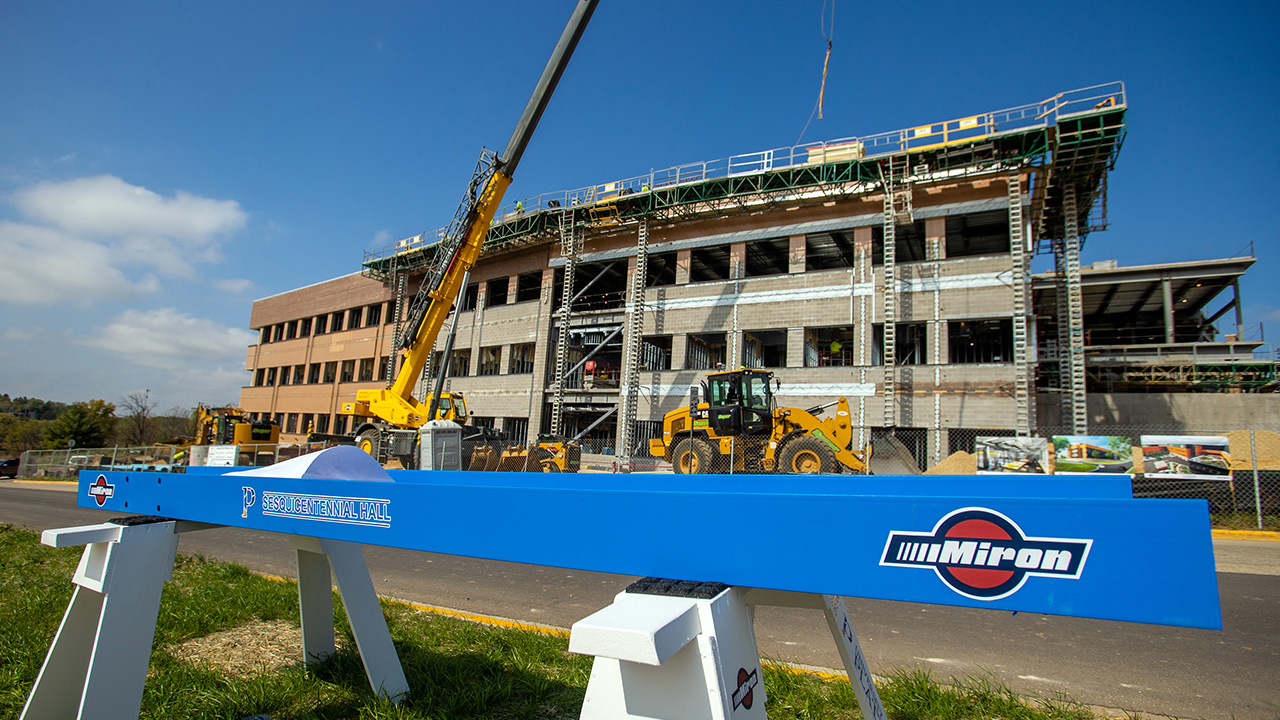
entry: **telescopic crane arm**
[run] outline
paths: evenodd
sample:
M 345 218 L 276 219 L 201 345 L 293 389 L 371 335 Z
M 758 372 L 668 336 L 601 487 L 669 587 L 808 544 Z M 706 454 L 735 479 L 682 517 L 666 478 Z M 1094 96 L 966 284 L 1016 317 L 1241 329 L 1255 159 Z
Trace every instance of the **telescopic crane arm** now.
M 443 241 L 410 307 L 405 331 L 397 341 L 397 349 L 404 350 L 404 360 L 391 389 L 358 391 L 354 414 L 370 415 L 395 426 L 416 428 L 434 416 L 433 410 L 422 405 L 412 396 L 413 385 L 425 367 L 438 336 L 462 287 L 463 277 L 476 263 L 492 220 L 530 139 L 599 0 L 578 0 L 571 17 L 503 153 L 497 157 L 483 151 L 472 179 Z

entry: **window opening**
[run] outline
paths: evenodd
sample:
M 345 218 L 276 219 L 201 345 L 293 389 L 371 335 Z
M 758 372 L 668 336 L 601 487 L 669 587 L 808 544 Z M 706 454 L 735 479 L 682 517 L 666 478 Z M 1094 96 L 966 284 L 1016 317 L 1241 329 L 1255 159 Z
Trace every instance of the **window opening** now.
M 668 335 L 661 336 L 647 336 L 642 339 L 639 354 L 639 366 L 641 370 L 652 371 L 671 370 L 672 336 Z
M 851 366 L 855 364 L 855 338 L 853 326 L 835 326 L 806 328 L 804 343 L 804 367 Z
M 925 225 L 923 219 L 910 224 L 895 224 L 895 261 L 899 263 L 921 261 L 927 259 L 925 244 Z M 872 246 L 871 250 L 873 265 L 883 265 L 884 245 L 884 229 L 882 225 L 874 225 L 872 229 Z
M 750 368 L 778 368 L 786 366 L 787 344 L 787 330 L 752 330 L 744 333 L 742 366 Z
M 690 271 L 690 283 L 728 280 L 730 276 L 730 254 L 728 245 L 710 247 L 691 250 Z
M 498 375 L 500 370 L 501 346 L 480 347 L 479 364 L 477 371 L 477 376 L 489 376 Z
M 946 257 L 951 258 L 990 255 L 1006 255 L 1010 253 L 1009 214 L 1006 209 L 946 217 Z
M 539 299 L 541 291 L 541 287 L 542 271 L 532 271 L 534 272 L 522 273 L 517 278 L 517 283 L 516 302 L 524 302 L 535 301 Z
M 806 235 L 806 250 L 805 267 L 806 271 L 813 271 L 854 267 L 856 254 L 853 229 Z
M 487 308 L 506 304 L 508 295 L 509 285 L 509 280 L 506 276 L 489 280 L 486 285 L 486 296 L 485 307 Z
M 752 277 L 785 274 L 789 272 L 790 241 L 788 237 L 752 241 L 745 243 L 745 258 L 744 277 Z
M 691 370 L 723 368 L 726 358 L 726 334 L 722 333 L 688 334 L 687 341 L 685 368 Z
M 463 294 L 463 298 L 461 310 L 463 312 L 475 310 L 477 304 L 479 287 L 478 283 L 472 283 L 467 286 Z
M 533 372 L 536 347 L 536 343 L 526 343 L 511 345 L 510 374 L 528 374 Z
M 948 322 L 949 362 L 957 364 L 1011 362 L 1013 357 L 1012 318 L 978 320 L 954 321 Z
M 675 285 L 676 279 L 676 270 L 678 253 L 674 252 L 651 254 L 647 257 L 646 268 L 646 287 Z

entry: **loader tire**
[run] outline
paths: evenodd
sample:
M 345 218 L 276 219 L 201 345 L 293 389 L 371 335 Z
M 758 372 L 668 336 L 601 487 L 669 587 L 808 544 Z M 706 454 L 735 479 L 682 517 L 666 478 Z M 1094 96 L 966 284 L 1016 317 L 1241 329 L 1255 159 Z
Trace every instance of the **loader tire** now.
M 540 448 L 536 450 L 536 461 L 539 467 L 533 471 L 550 472 L 554 473 L 562 471 L 556 461 L 554 454 L 547 450 Z
M 378 429 L 374 427 L 370 427 L 361 431 L 356 438 L 356 447 L 377 459 L 379 454 L 380 444 L 380 433 Z
M 784 447 L 779 457 L 779 472 L 786 474 L 831 474 L 836 472 L 837 462 L 834 452 L 824 442 L 812 436 L 803 436 L 793 440 Z
M 673 470 L 677 474 L 696 474 L 709 472 L 710 451 L 707 447 L 706 443 L 699 439 L 684 438 L 677 442 L 672 457 Z

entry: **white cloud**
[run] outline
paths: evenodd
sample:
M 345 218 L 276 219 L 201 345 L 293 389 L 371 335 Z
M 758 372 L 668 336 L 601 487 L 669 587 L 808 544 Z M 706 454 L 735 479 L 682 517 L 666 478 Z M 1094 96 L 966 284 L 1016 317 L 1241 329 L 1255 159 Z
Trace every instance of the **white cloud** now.
M 248 218 L 235 201 L 205 198 L 178 191 L 173 198 L 165 198 L 145 188 L 128 184 L 116 176 L 102 175 L 59 182 L 43 182 L 13 194 L 13 202 L 25 215 L 86 237 L 131 236 L 135 235 L 168 237 L 187 242 L 201 242 L 212 236 L 240 229 Z
M 392 241 L 392 233 L 388 230 L 384 229 L 377 232 L 372 239 L 372 245 L 375 247 L 379 247 L 389 245 Z
M 255 283 L 250 280 L 242 278 L 232 278 L 212 281 L 212 285 L 217 289 L 227 293 L 240 294 L 247 293 L 255 287 Z
M 211 320 L 193 317 L 171 307 L 145 311 L 126 310 L 92 336 L 81 340 L 83 344 L 111 351 L 139 365 L 168 371 L 201 373 L 216 370 L 222 372 L 230 368 L 243 368 L 247 347 L 258 339 L 255 334 L 243 329 L 226 326 Z M 236 377 L 244 375 L 242 369 Z
M 151 266 L 162 274 L 190 276 L 194 264 L 219 260 L 218 237 L 244 228 L 248 216 L 235 201 L 206 198 L 180 191 L 168 198 L 110 175 L 102 175 L 59 182 L 43 182 L 15 192 L 8 199 L 24 216 L 45 226 L 55 228 L 73 237 L 100 243 L 111 250 L 117 265 L 138 264 Z
M 0 222 L 0 255 L 5 261 L 0 269 L 0 302 L 22 304 L 50 304 L 67 301 L 128 300 L 159 289 L 158 276 L 193 277 L 193 265 L 220 261 L 220 237 L 245 227 L 248 216 L 235 201 L 206 198 L 180 191 L 167 198 L 108 174 L 59 182 L 42 182 L 14 192 L 7 198 L 30 222 Z
M 73 236 L 53 228 L 0 221 L 0 302 L 23 305 L 69 302 L 84 306 L 97 299 L 130 300 L 159 290 L 159 280 L 152 274 L 131 278 L 115 265 L 117 259 L 108 246 Z

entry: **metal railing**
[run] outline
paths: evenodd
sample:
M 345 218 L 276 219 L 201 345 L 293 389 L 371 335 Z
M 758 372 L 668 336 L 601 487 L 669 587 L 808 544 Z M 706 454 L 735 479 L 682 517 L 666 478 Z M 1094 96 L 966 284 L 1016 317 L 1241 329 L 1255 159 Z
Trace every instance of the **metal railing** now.
M 495 225 L 515 220 L 524 214 L 567 207 L 606 204 L 625 196 L 718 179 L 818 164 L 849 161 L 908 152 L 917 152 L 976 141 L 998 134 L 1053 126 L 1061 117 L 1127 106 L 1124 83 L 1118 81 L 1059 93 L 1045 100 L 977 115 L 865 136 L 854 136 L 747 153 L 719 159 L 684 164 L 631 177 L 569 190 L 550 192 L 515 200 L 500 207 L 493 220 Z M 366 263 L 432 246 L 446 236 L 446 228 L 413 236 L 381 248 L 364 252 Z
M 81 470 L 102 470 L 168 472 L 184 472 L 192 458 L 200 456 L 207 446 L 174 447 L 170 446 L 141 446 L 80 449 L 32 450 L 22 453 L 16 479 L 74 479 Z M 265 466 L 330 447 L 333 443 L 280 443 L 276 444 L 248 444 L 236 446 L 236 466 Z

